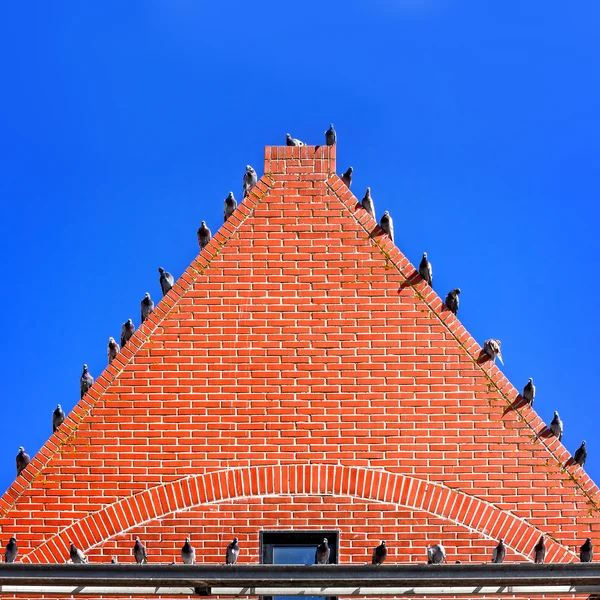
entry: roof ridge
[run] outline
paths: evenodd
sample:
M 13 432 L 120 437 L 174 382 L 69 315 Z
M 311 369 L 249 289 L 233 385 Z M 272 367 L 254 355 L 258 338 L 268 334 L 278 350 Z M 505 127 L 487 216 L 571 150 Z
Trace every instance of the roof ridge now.
M 270 174 L 264 174 L 237 207 L 233 214 L 219 228 L 206 246 L 197 255 L 176 281 L 171 289 L 156 305 L 153 311 L 136 330 L 128 342 L 95 380 L 88 392 L 78 401 L 65 418 L 63 425 L 54 432 L 36 453 L 27 467 L 13 482 L 0 498 L 0 518 L 5 516 L 15 505 L 25 490 L 29 488 L 34 481 L 42 475 L 44 469 L 63 446 L 67 444 L 87 416 L 97 404 L 110 386 L 143 346 L 163 320 L 219 253 L 222 247 L 252 213 L 261 200 L 272 189 L 274 181 Z M 185 287 L 181 284 L 182 280 L 186 283 Z M 22 477 L 26 480 L 25 486 Z
M 584 496 L 596 511 L 600 512 L 600 502 L 592 498 L 599 493 L 600 489 L 582 468 L 583 474 L 578 477 L 574 474 L 577 469 L 567 470 L 574 465 L 569 464 L 572 455 L 556 437 L 552 436 L 554 450 L 541 433 L 549 427 L 530 405 L 529 410 L 534 416 L 530 419 L 525 417 L 521 408 L 517 404 L 518 399 L 522 397 L 520 393 L 495 364 L 487 371 L 474 352 L 483 353 L 483 349 L 454 314 L 447 310 L 448 314 L 443 314 L 444 303 L 436 292 L 420 276 L 418 271 L 386 234 L 383 242 L 376 240 L 375 235 L 378 230 L 383 233 L 375 219 L 363 208 L 361 217 L 356 214 L 358 206 L 362 204 L 345 185 L 337 174 L 331 174 L 325 184 L 345 207 L 358 224 L 365 230 L 371 241 L 404 278 L 405 282 L 426 305 L 448 331 L 471 360 L 475 366 L 480 368 L 492 385 L 507 403 L 503 415 L 513 409 L 518 415 L 520 420 L 526 424 L 559 465 L 562 473 L 568 473 L 568 477 L 581 491 Z M 399 265 L 398 258 L 402 258 Z

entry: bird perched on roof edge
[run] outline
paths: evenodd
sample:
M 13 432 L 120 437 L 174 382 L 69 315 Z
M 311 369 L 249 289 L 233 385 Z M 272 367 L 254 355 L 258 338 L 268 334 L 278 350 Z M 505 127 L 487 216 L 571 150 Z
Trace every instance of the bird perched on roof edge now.
M 84 363 L 83 367 L 83 371 L 80 380 L 80 386 L 81 398 L 85 397 L 84 396 L 92 386 L 94 382 L 94 378 L 91 375 L 88 370 L 88 365 Z
M 535 395 L 536 389 L 533 383 L 533 379 L 529 378 L 528 382 L 525 386 L 523 390 L 522 396 L 525 401 L 531 406 L 533 406 Z
M 288 133 L 286 133 L 286 145 L 289 146 L 304 146 L 305 144 L 301 140 L 290 137 L 292 136 Z
M 83 564 L 88 563 L 88 560 L 84 553 L 74 545 L 74 544 L 71 540 L 70 545 L 70 558 L 74 564 Z
M 142 543 L 139 537 L 137 537 L 133 548 L 133 554 L 135 558 L 137 564 L 147 564 L 147 552 L 145 547 Z
M 249 194 L 252 189 L 257 183 L 257 176 L 256 172 L 252 166 L 248 165 L 246 167 L 246 172 L 243 177 L 243 199 Z
M 154 310 L 154 303 L 151 298 L 149 293 L 147 291 L 144 297 L 141 302 L 141 323 L 143 323 Z
M 197 232 L 197 237 L 199 246 L 201 251 L 207 246 L 211 239 L 211 232 L 207 225 L 205 221 L 202 221 L 200 227 Z
M 574 462 L 583 468 L 587 458 L 587 454 L 586 441 L 584 440 L 581 445 L 576 451 L 574 455 Z
M 170 273 L 165 271 L 162 267 L 158 267 L 158 271 L 160 275 L 159 281 L 162 289 L 163 296 L 167 294 L 171 289 L 175 283 L 174 278 Z
M 109 341 L 108 343 L 107 350 L 108 364 L 110 365 L 119 352 L 119 346 L 116 342 L 113 337 L 109 337 Z
M 226 565 L 233 565 L 237 562 L 240 552 L 240 550 L 237 537 L 235 537 L 231 543 L 227 545 L 226 552 Z
M 563 428 L 563 424 L 561 420 L 557 411 L 554 411 L 554 415 L 553 419 L 550 424 L 549 429 L 558 439 L 560 441 L 562 440 Z
M 5 556 L 5 563 L 14 563 L 16 559 L 18 554 L 18 550 L 17 541 L 15 537 L 11 537 L 6 547 Z
M 506 548 L 504 544 L 502 539 L 500 539 L 498 545 L 494 549 L 492 555 L 492 563 L 500 564 L 504 561 L 506 554 Z
M 230 191 L 229 194 L 224 201 L 224 221 L 225 223 L 237 208 L 237 202 L 232 191 Z
M 121 348 L 123 348 L 127 342 L 131 339 L 135 331 L 135 327 L 132 321 L 132 319 L 128 319 L 122 326 L 121 331 L 121 336 L 120 340 L 121 344 Z
M 445 304 L 449 311 L 456 315 L 458 311 L 459 307 L 459 298 L 458 296 L 461 292 L 460 288 L 455 288 L 448 293 L 445 300 Z
M 60 404 L 57 404 L 57 406 L 53 412 L 52 418 L 53 434 L 58 429 L 65 419 L 65 414 Z
M 501 341 L 494 339 L 489 339 L 484 342 L 484 352 L 490 356 L 494 362 L 497 356 L 499 360 L 504 365 L 501 350 Z
M 380 565 L 386 560 L 388 552 L 386 542 L 382 541 L 380 545 L 375 547 L 373 551 L 372 558 L 372 564 L 376 565 Z
M 437 544 L 433 544 L 432 546 L 427 547 L 426 551 L 428 559 L 428 564 L 440 564 L 446 562 L 446 552 L 441 541 Z
M 592 543 L 591 538 L 587 538 L 584 543 L 580 548 L 580 562 L 592 562 L 593 558 L 593 547 Z
M 542 535 L 539 542 L 534 548 L 534 562 L 537 564 L 541 564 L 544 562 L 546 554 L 546 549 L 544 541 L 544 536 Z
M 346 172 L 342 174 L 341 179 L 344 184 L 349 188 L 351 187 L 352 181 L 353 167 L 349 167 Z
M 422 259 L 419 266 L 419 273 L 422 278 L 432 287 L 432 268 L 431 264 L 428 260 L 426 251 L 422 254 Z
M 394 232 L 393 221 L 388 211 L 385 211 L 381 218 L 379 223 L 380 227 L 390 238 L 393 243 L 394 241 Z
M 30 462 L 30 457 L 25 451 L 23 447 L 19 447 L 19 451 L 16 457 L 16 465 L 17 475 L 18 477 L 21 473 L 27 466 Z
M 325 133 L 326 146 L 330 146 L 335 145 L 337 140 L 337 136 L 336 132 L 332 123 L 331 123 L 329 128 Z
M 315 564 L 328 564 L 330 556 L 330 548 L 328 545 L 328 540 L 325 536 L 322 543 L 317 546 L 315 553 Z
M 182 560 L 184 564 L 195 564 L 196 560 L 196 553 L 193 547 L 190 542 L 190 538 L 188 537 L 185 542 L 182 548 L 181 553 Z
M 367 186 L 365 195 L 361 203 L 363 208 L 375 219 L 375 215 L 374 202 L 371 195 L 371 188 Z

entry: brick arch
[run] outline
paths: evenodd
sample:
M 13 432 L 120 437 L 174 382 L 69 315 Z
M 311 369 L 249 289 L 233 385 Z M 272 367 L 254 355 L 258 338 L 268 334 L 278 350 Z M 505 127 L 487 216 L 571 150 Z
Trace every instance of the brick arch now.
M 517 553 L 529 558 L 533 547 L 542 532 L 525 521 L 478 498 L 433 482 L 429 482 L 406 475 L 355 467 L 332 465 L 283 465 L 228 469 L 194 476 L 155 487 L 121 500 L 74 523 L 22 558 L 23 562 L 32 563 L 63 562 L 68 555 L 68 544 L 70 540 L 83 549 L 92 547 L 118 534 L 149 521 L 205 504 L 245 497 L 304 495 L 321 495 L 346 496 L 395 504 L 401 507 L 423 511 L 466 527 L 483 536 L 492 539 L 503 538 L 507 546 Z M 558 542 L 547 538 L 547 557 L 549 562 L 572 562 L 577 556 Z

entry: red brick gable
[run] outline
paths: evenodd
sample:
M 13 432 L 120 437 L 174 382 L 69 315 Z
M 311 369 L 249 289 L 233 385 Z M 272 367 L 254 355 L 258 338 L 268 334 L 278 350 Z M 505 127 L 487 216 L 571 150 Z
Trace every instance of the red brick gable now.
M 63 562 L 71 538 L 95 561 L 118 555 L 120 562 L 132 561 L 131 548 L 136 535 L 149 542 L 149 560 L 163 562 L 177 556 L 185 535 L 191 534 L 201 562 L 218 560 L 234 531 L 241 541 L 243 561 L 258 561 L 258 531 L 263 528 L 340 529 L 340 561 L 364 563 L 370 548 L 386 537 L 395 561 L 424 561 L 424 544 L 443 538 L 451 560 L 484 561 L 499 537 L 506 539 L 510 559 L 525 561 L 541 532 L 550 536 L 548 560 L 571 561 L 585 536 L 599 542 L 598 491 L 531 408 L 519 407 L 518 392 L 481 353 L 481 348 L 377 226 L 335 174 L 335 147 L 265 148 L 265 175 L 96 383 L 0 501 L 2 532 L 19 538 L 20 556 L 24 562 Z

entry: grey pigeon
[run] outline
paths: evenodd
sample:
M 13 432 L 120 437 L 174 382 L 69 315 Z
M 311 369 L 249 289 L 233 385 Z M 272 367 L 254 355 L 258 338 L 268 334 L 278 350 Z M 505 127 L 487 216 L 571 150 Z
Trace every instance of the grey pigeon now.
M 440 564 L 446 562 L 446 552 L 441 542 L 438 544 L 434 544 L 426 549 L 428 560 L 428 564 Z
M 292 138 L 290 134 L 286 132 L 286 145 L 289 146 L 305 146 L 304 142 L 303 142 L 298 139 Z
M 243 199 L 249 194 L 252 189 L 257 183 L 257 175 L 255 169 L 248 164 L 246 167 L 246 172 L 243 177 Z
M 225 223 L 237 208 L 237 202 L 234 196 L 233 192 L 229 192 L 229 194 L 224 202 L 224 221 Z
M 591 538 L 587 538 L 584 543 L 580 548 L 580 562 L 592 562 L 593 558 L 593 548 Z M 7 550 L 8 552 L 8 545 Z
M 504 365 L 501 350 L 501 341 L 494 339 L 489 339 L 484 342 L 484 352 L 493 359 L 494 363 L 497 356 L 499 360 Z
M 492 563 L 500 564 L 504 561 L 506 554 L 506 548 L 504 544 L 502 538 L 494 549 L 492 555 Z
M 445 304 L 448 309 L 456 316 L 459 308 L 459 297 L 458 297 L 461 292 L 460 288 L 455 288 L 448 293 L 445 300 Z
M 331 123 L 329 128 L 325 133 L 326 146 L 331 146 L 336 144 L 337 138 L 336 132 L 332 123 Z
M 30 462 L 30 457 L 25 451 L 23 447 L 19 447 L 19 451 L 16 457 L 16 465 L 17 475 L 18 477 L 21 473 L 27 466 Z
M 160 279 L 159 279 L 163 295 L 164 296 L 170 291 L 173 286 L 175 282 L 174 277 L 170 273 L 165 271 L 162 267 L 159 267 L 158 270 L 160 274 Z
M 184 564 L 192 565 L 195 564 L 196 553 L 195 550 L 190 543 L 190 539 L 191 538 L 187 537 L 185 543 L 182 548 L 181 553 L 182 560 Z
M 351 167 L 350 166 L 346 172 L 342 174 L 341 179 L 344 184 L 349 188 L 351 187 L 352 180 L 353 168 Z
M 240 550 L 237 537 L 235 537 L 231 543 L 227 545 L 226 552 L 226 565 L 233 565 L 237 562 L 240 552 Z
M 551 422 L 549 427 L 552 433 L 557 437 L 559 441 L 561 441 L 563 432 L 563 424 L 561 420 L 557 411 L 554 411 L 554 416 Z
M 135 558 L 137 564 L 147 564 L 147 554 L 145 546 L 142 543 L 139 537 L 136 537 L 136 539 L 133 550 L 133 554 Z
M 92 386 L 94 382 L 94 379 L 89 372 L 87 364 L 83 364 L 83 370 L 82 375 L 80 379 L 80 386 L 81 398 L 85 397 L 84 396 Z
M 381 229 L 389 236 L 392 242 L 394 241 L 394 232 L 393 221 L 388 211 L 385 211 L 383 215 L 380 220 L 379 224 Z
M 542 535 L 539 542 L 534 548 L 534 561 L 536 564 L 540 564 L 544 563 L 545 558 L 546 554 L 546 549 L 544 541 L 544 536 Z
M 419 267 L 419 273 L 424 280 L 432 287 L 432 268 L 431 264 L 428 260 L 426 251 L 424 252 Z
M 88 559 L 82 551 L 75 546 L 73 542 L 70 542 L 70 558 L 74 564 L 83 564 L 88 563 Z
M 372 199 L 370 187 L 367 187 L 366 192 L 361 204 L 364 209 L 375 219 L 375 212 L 373 199 Z
M 135 327 L 132 321 L 132 319 L 128 319 L 122 326 L 121 331 L 121 336 L 120 340 L 121 344 L 121 348 L 123 348 L 133 335 L 135 331 Z
M 113 556 L 111 559 L 111 564 L 118 564 L 118 558 Z
M 56 408 L 53 412 L 52 419 L 53 432 L 56 432 L 59 426 L 64 422 L 65 418 L 65 414 L 59 403 Z
M 380 565 L 386 560 L 388 552 L 385 541 L 382 541 L 380 545 L 374 548 L 372 556 L 372 564 L 376 565 Z
M 149 293 L 146 291 L 145 296 L 141 302 L 141 323 L 143 323 L 154 310 L 154 303 L 151 298 Z
M 108 364 L 110 365 L 119 352 L 119 346 L 113 337 L 109 337 L 109 340 L 107 348 Z
M 205 221 L 202 221 L 200 227 L 197 232 L 197 237 L 200 250 L 203 250 L 207 246 L 211 239 L 211 232 L 207 225 Z
M 17 557 L 18 553 L 17 541 L 15 537 L 11 537 L 6 547 L 5 558 L 5 563 L 14 563 Z
M 532 407 L 534 402 L 535 397 L 536 389 L 533 383 L 533 379 L 529 378 L 528 382 L 523 390 L 522 396 L 525 401 Z
M 324 538 L 322 543 L 318 545 L 315 554 L 315 564 L 328 564 L 330 556 L 330 548 L 328 545 L 328 539 Z
M 582 467 L 584 467 L 587 457 L 586 441 L 582 441 L 581 445 L 576 451 L 574 455 L 574 459 L 575 463 Z

